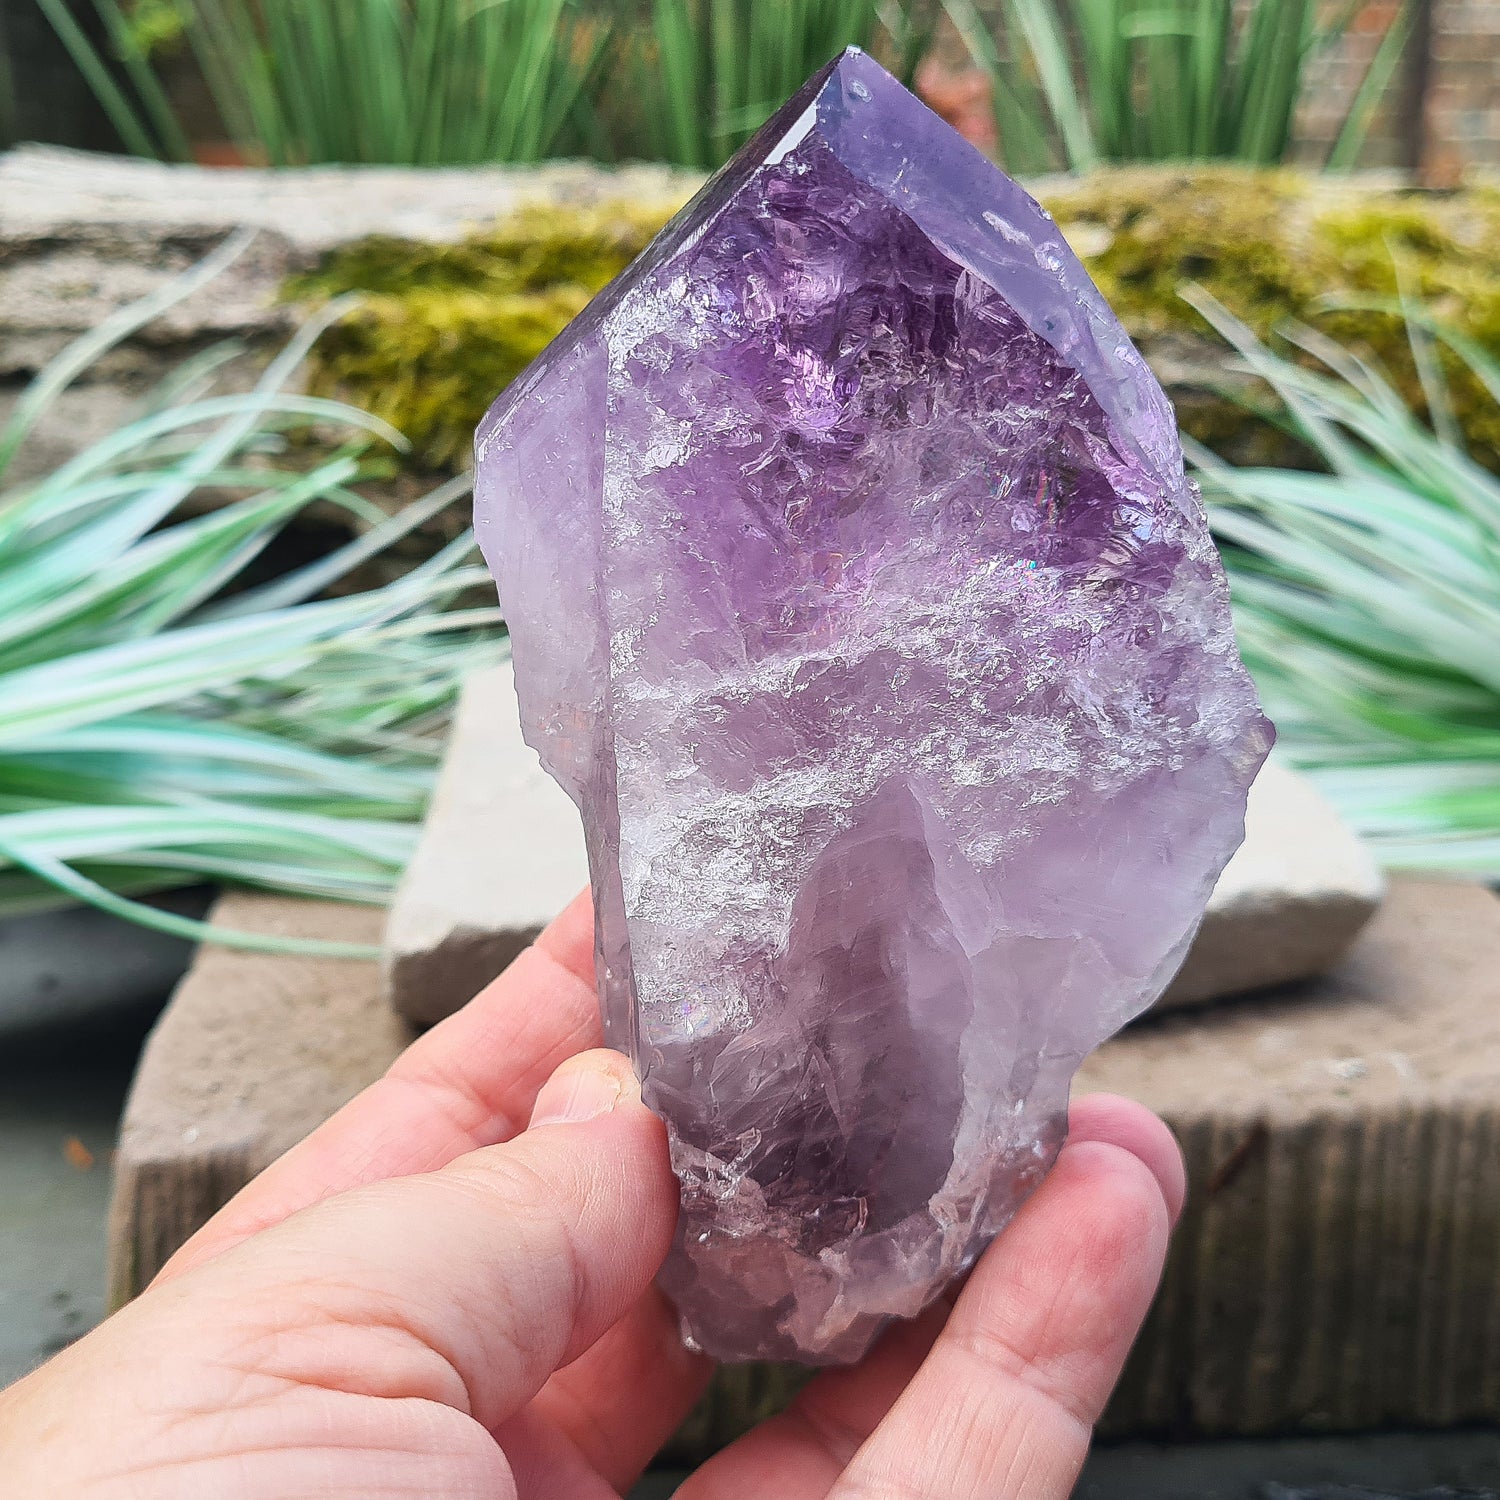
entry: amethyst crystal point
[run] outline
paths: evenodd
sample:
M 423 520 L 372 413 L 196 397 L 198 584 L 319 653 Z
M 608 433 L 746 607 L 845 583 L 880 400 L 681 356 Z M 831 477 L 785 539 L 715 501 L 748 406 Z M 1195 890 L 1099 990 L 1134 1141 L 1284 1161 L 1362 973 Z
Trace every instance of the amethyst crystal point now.
M 478 435 L 478 525 L 509 618 L 526 735 L 584 811 L 598 919 L 598 973 L 609 1039 L 636 1059 L 649 1101 L 667 1121 L 684 1196 L 676 1247 L 661 1277 L 694 1341 L 721 1358 L 856 1359 L 888 1318 L 914 1314 L 985 1246 L 1052 1161 L 1063 1133 L 1069 1080 L 1083 1055 L 1153 1000 L 1181 958 L 1215 877 L 1241 836 L 1245 792 L 1271 737 L 1234 647 L 1224 582 L 1163 394 L 1045 212 L 868 58 L 850 51 L 811 81 L 497 403 Z

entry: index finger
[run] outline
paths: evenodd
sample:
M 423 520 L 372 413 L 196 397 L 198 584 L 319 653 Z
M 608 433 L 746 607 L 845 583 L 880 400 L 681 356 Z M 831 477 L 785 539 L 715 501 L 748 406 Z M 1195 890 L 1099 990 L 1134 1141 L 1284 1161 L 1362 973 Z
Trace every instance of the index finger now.
M 353 1187 L 378 1180 L 436 1170 L 469 1151 L 508 1140 L 523 1130 L 541 1085 L 565 1058 L 599 1045 L 601 1030 L 594 981 L 592 905 L 585 889 L 505 971 L 466 1006 L 415 1041 L 380 1078 L 259 1175 L 170 1258 L 157 1280 L 171 1278 L 308 1206 Z

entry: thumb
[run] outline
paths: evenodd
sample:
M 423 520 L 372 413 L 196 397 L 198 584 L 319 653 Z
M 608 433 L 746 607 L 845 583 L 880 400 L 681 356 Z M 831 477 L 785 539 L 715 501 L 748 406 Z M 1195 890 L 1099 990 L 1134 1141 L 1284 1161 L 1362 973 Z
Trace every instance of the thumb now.
M 188 1299 L 198 1320 L 223 1315 L 244 1334 L 247 1315 L 260 1318 L 263 1337 L 237 1341 L 237 1350 L 253 1349 L 257 1375 L 357 1390 L 362 1394 L 430 1399 L 455 1407 L 492 1429 L 528 1402 L 556 1369 L 574 1359 L 620 1319 L 647 1288 L 669 1247 L 678 1209 L 663 1125 L 644 1105 L 629 1061 L 617 1053 L 596 1049 L 562 1063 L 538 1096 L 528 1131 L 508 1142 L 469 1153 L 437 1172 L 373 1184 L 324 1201 L 146 1295 Z

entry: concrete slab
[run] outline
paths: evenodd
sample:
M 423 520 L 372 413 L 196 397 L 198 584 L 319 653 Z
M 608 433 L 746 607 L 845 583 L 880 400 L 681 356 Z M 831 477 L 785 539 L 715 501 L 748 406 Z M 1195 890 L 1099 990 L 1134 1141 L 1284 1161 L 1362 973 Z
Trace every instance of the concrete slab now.
M 191 942 L 157 932 L 89 907 L 71 906 L 0 920 L 0 1044 L 39 1028 L 77 1025 L 102 1012 L 125 1012 L 166 994 L 184 973 L 194 953 Z M 175 913 L 199 918 L 207 911 L 213 895 L 203 887 L 155 898 L 155 904 Z
M 96 1047 L 89 1047 L 86 1027 L 74 1026 L 71 1045 L 41 1046 L 11 1038 L 0 1052 L 0 1388 L 16 1380 L 92 1327 L 104 1315 L 104 1227 L 111 1189 L 111 1156 L 118 1113 L 128 1084 L 139 1038 L 109 1027 Z
M 1310 978 L 1333 970 L 1379 905 L 1385 885 L 1374 857 L 1312 783 L 1272 755 L 1252 786 L 1247 804 L 1245 840 L 1218 880 L 1189 954 L 1155 1009 L 1163 1010 Z
M 385 929 L 382 970 L 392 1006 L 419 1027 L 431 1024 L 456 1010 L 494 978 L 589 881 L 579 812 L 522 738 L 512 667 L 507 663 L 471 675 L 465 683 L 421 839 L 394 898 Z

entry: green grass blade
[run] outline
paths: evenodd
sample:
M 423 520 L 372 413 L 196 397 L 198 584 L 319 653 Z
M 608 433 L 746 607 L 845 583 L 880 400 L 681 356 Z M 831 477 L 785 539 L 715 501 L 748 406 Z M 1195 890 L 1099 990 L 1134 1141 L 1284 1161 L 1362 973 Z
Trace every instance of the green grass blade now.
M 385 901 L 408 855 L 441 750 L 441 736 L 461 675 L 500 658 L 498 611 L 456 607 L 488 575 L 473 564 L 473 538 L 464 535 L 395 583 L 338 598 L 300 602 L 457 495 L 458 484 L 344 549 L 332 562 L 217 619 L 213 605 L 280 526 L 314 500 L 362 510 L 349 491 L 358 458 L 342 451 L 304 471 L 276 465 L 274 441 L 287 428 L 327 419 L 358 430 L 369 419 L 336 403 L 284 393 L 318 326 L 297 336 L 249 394 L 198 397 L 203 368 L 185 370 L 156 408 L 24 489 L 0 493 L 0 913 L 33 909 L 66 896 L 156 924 L 160 916 L 131 899 L 196 877 L 348 900 Z M 243 492 L 185 520 L 173 508 L 207 485 Z M 33 389 L 56 393 L 85 363 L 74 348 Z M 159 297 L 116 323 L 91 348 L 163 309 Z
M 1361 155 L 1378 106 L 1384 98 L 1402 62 L 1415 25 L 1416 8 L 1411 0 L 1406 0 L 1385 33 L 1355 93 L 1326 158 L 1325 169 L 1334 172 L 1351 170 Z
M 116 0 L 95 0 L 95 5 L 107 29 L 116 54 L 129 74 L 131 82 L 152 124 L 156 137 L 162 144 L 164 157 L 181 162 L 192 161 L 191 146 L 167 94 L 148 58 L 143 53 Z
M 381 955 L 378 946 L 260 934 L 197 921 L 122 897 L 63 863 L 7 841 L 0 826 L 0 856 L 4 856 L 80 902 L 153 930 L 198 942 L 206 941 L 245 951 L 339 959 L 378 961 Z
M 119 87 L 105 62 L 71 14 L 64 0 L 36 0 L 128 150 L 139 156 L 158 159 L 163 153 L 150 132 L 141 113 Z
M 56 397 L 103 354 L 221 273 L 248 248 L 256 232 L 247 228 L 231 235 L 208 257 L 144 299 L 118 310 L 64 349 L 25 389 L 0 434 L 0 480 L 23 440 Z
M 1072 71 L 1067 44 L 1057 14 L 1047 0 L 1007 0 L 1007 9 L 1019 34 L 1024 38 L 1050 112 L 1064 146 L 1069 168 L 1081 172 L 1096 169 L 1102 160 L 1085 104 Z
M 1278 727 L 1283 751 L 1313 776 L 1387 863 L 1500 877 L 1500 515 L 1500 483 L 1455 448 L 1449 435 L 1423 427 L 1376 371 L 1304 329 L 1297 338 L 1331 373 L 1308 370 L 1281 358 L 1208 305 L 1205 311 L 1286 404 L 1291 429 L 1327 459 L 1329 473 L 1233 467 L 1188 444 L 1224 552 L 1241 649 Z M 1408 294 L 1394 306 L 1423 339 L 1439 340 L 1442 326 Z M 1426 399 L 1441 430 L 1442 390 L 1433 384 Z M 1428 380 L 1438 378 L 1428 349 Z

